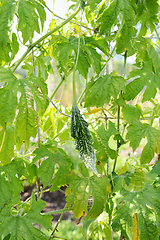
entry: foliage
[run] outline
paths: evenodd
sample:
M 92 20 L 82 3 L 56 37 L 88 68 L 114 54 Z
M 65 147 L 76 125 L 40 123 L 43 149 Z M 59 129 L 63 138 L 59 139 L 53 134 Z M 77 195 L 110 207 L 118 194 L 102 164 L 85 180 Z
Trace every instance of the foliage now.
M 111 239 L 143 240 L 160 239 L 160 125 L 160 105 L 159 100 L 160 78 L 159 41 L 158 29 L 159 17 L 159 0 L 115 0 L 111 1 L 91 0 L 72 0 L 65 19 L 57 19 L 57 15 L 53 13 L 53 18 L 46 34 L 43 32 L 48 7 L 44 0 L 0 0 L 0 7 L 0 239 L 4 240 L 8 239 L 50 239 L 63 237 L 90 240 Z M 46 188 L 50 191 L 60 190 L 62 186 L 65 187 L 66 207 L 60 210 L 62 214 L 56 225 L 52 226 L 52 212 L 42 213 L 45 203 L 41 197 Z M 73 226 L 66 225 L 68 233 L 63 235 L 64 227 L 60 223 L 64 212 L 71 210 L 77 219 L 77 223 L 81 225 L 81 237 L 70 233 L 70 226 L 73 232 Z M 67 98 L 73 98 L 73 105 L 65 107 L 55 95 L 63 84 L 68 84 L 71 77 L 73 81 L 72 89 L 73 94 L 68 94 Z M 48 94 L 48 86 L 46 82 L 50 73 L 54 75 L 53 60 L 56 65 L 60 81 L 49 98 Z M 124 65 L 122 76 L 114 69 L 110 72 L 107 67 L 114 57 L 122 56 Z M 24 189 L 24 182 L 35 186 L 32 194 L 26 201 L 22 201 L 20 194 Z M 134 61 L 133 67 L 127 75 L 126 71 L 126 65 L 131 56 Z M 22 78 L 15 73 L 20 65 L 26 72 L 26 77 Z M 15 57 L 22 45 L 28 48 L 17 61 Z M 80 81 L 84 88 L 77 99 L 77 87 Z M 75 141 L 75 150 L 67 151 L 67 146 L 71 146 Z M 56 234 L 57 228 L 62 234 Z M 79 151 L 80 159 L 76 158 Z M 35 35 L 40 37 L 35 40 Z

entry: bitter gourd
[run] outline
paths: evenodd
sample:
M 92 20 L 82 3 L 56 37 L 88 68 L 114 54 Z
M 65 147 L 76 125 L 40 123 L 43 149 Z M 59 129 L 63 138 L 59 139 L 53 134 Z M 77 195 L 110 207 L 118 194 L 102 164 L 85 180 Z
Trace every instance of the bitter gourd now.
M 96 165 L 96 157 L 92 144 L 92 139 L 88 126 L 89 125 L 82 116 L 79 110 L 77 105 L 73 105 L 72 108 L 71 130 L 71 135 L 75 140 L 76 145 L 76 149 L 79 151 L 79 155 L 80 157 L 84 162 L 87 168 L 92 170 L 95 174 L 97 174 Z

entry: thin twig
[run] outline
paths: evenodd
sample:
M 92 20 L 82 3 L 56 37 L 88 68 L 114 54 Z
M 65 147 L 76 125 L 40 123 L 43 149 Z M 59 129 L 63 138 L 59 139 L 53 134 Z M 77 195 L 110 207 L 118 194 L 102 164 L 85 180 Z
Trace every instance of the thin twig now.
M 51 99 L 47 96 L 47 98 L 50 102 L 56 109 L 59 113 L 67 117 L 71 118 L 71 116 L 67 114 L 61 112 L 56 106 Z
M 56 231 L 58 226 L 61 221 L 64 214 L 64 212 L 62 212 L 53 230 L 49 238 L 50 240 L 54 235 L 55 231 Z M 66 208 L 67 204 L 66 204 L 64 208 Z
M 69 22 L 82 27 L 94 32 L 95 30 L 88 27 L 80 24 L 73 21 L 69 21 Z M 53 15 L 54 16 L 62 20 L 66 20 L 66 19 L 54 13 L 53 12 L 48 6 L 44 6 L 49 10 L 47 11 L 50 11 Z

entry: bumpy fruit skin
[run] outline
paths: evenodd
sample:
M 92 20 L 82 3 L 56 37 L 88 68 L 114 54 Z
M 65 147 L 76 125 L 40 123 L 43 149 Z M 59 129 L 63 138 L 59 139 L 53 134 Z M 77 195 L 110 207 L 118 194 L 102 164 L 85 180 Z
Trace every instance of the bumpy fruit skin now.
M 96 158 L 92 144 L 92 138 L 90 132 L 88 128 L 88 124 L 84 119 L 81 114 L 76 104 L 72 108 L 71 130 L 71 136 L 75 139 L 76 147 L 76 148 L 79 152 L 80 157 L 84 162 L 85 163 L 87 168 L 91 169 L 95 174 L 97 174 L 96 165 Z

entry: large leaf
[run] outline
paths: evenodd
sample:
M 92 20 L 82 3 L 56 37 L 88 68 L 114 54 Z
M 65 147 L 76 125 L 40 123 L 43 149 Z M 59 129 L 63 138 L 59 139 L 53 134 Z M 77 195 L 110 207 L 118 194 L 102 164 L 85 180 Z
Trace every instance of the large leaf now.
M 117 134 L 117 131 L 115 127 L 115 124 L 110 121 L 109 120 L 108 129 L 109 130 L 105 130 L 104 125 L 100 125 L 96 131 L 96 133 L 98 137 L 98 138 L 103 146 L 104 149 L 107 154 L 111 159 L 115 159 L 117 157 L 117 153 L 116 150 L 113 149 L 109 147 L 109 140 L 111 136 Z
M 73 203 L 73 211 L 76 217 L 80 218 L 80 217 L 84 216 L 87 214 L 85 219 L 94 218 L 98 216 L 102 213 L 104 206 L 104 198 L 110 191 L 110 185 L 109 180 L 106 176 L 98 177 L 95 175 L 89 178 L 80 177 L 76 175 L 73 173 L 68 179 L 67 184 L 68 182 L 69 186 L 66 190 L 67 202 L 68 206 L 71 206 Z M 91 210 L 87 213 L 87 208 L 89 195 L 93 197 L 93 204 Z
M 107 33 L 108 35 L 110 31 L 112 26 L 114 23 L 119 13 L 120 9 L 120 2 L 119 0 L 115 0 L 111 2 L 109 6 L 100 16 L 98 20 L 98 22 L 101 22 L 100 30 L 100 34 Z
M 29 140 L 31 136 L 35 138 L 37 131 L 37 113 L 34 106 L 34 101 L 36 102 L 36 106 L 39 114 L 42 115 L 45 111 L 47 107 L 48 103 L 46 95 L 47 95 L 47 87 L 42 78 L 36 78 L 35 76 L 31 75 L 31 77 L 23 80 L 19 80 L 20 84 L 18 90 L 20 91 L 21 95 L 19 100 L 18 109 L 19 110 L 16 118 L 16 124 L 15 122 L 16 130 L 15 128 L 16 144 L 18 150 L 24 142 L 25 144 L 25 150 L 27 150 L 29 145 Z
M 10 125 L 5 128 L 0 130 L 0 144 L 1 142 L 0 149 L 0 163 L 3 165 L 10 163 L 12 158 L 13 158 L 14 154 L 14 126 L 12 125 Z
M 124 98 L 128 101 L 132 99 L 132 100 L 142 91 L 145 86 L 147 86 L 143 94 L 143 97 L 142 102 L 144 102 L 151 99 L 152 98 L 154 98 L 157 92 L 157 86 L 160 90 L 160 75 L 155 74 L 152 69 L 152 60 L 150 59 L 145 61 L 142 67 L 142 69 L 138 69 L 131 71 L 128 77 L 128 79 L 133 78 L 134 76 L 135 79 L 127 84 L 126 89 L 126 94 L 124 94 Z M 137 78 L 135 78 L 137 76 L 141 76 Z
M 19 3 L 18 8 L 18 16 L 19 20 L 18 25 L 18 31 L 21 31 L 22 33 L 23 43 L 25 44 L 31 37 L 32 39 L 34 35 L 34 31 L 36 31 L 38 33 L 40 33 L 38 18 L 38 16 L 35 10 L 35 5 L 30 1 L 25 0 L 21 0 Z M 27 32 L 26 30 L 27 28 Z
M 24 142 L 25 144 L 25 151 L 28 149 L 29 145 L 29 140 L 31 136 L 35 138 L 37 133 L 37 126 L 36 119 L 37 115 L 35 110 L 33 110 L 33 104 L 32 99 L 31 99 L 29 94 L 25 93 L 24 89 L 21 92 L 22 95 L 21 96 L 20 101 L 18 107 L 19 112 L 18 113 L 16 120 L 15 127 L 16 127 L 15 131 L 16 143 L 17 149 L 18 151 Z M 24 87 L 24 85 L 22 86 Z
M 108 219 L 109 221 L 108 214 L 105 212 L 104 211 L 101 215 L 90 224 L 88 229 L 87 232 L 88 239 L 97 240 L 98 240 L 104 239 L 104 235 L 105 236 L 107 240 L 112 240 L 112 233 L 111 228 L 109 224 L 109 223 Z
M 149 26 L 152 33 L 155 29 L 155 23 L 158 23 L 158 16 L 157 18 L 158 10 L 158 1 L 156 0 L 150 1 L 152 0 L 144 0 L 143 2 L 139 1 L 138 4 L 137 21 L 138 23 L 140 20 L 141 25 L 140 32 L 139 31 L 139 36 L 143 36 L 146 35 L 148 29 L 148 25 Z
M 105 75 L 101 77 L 100 77 L 96 80 L 88 83 L 86 88 L 85 101 L 85 107 L 90 107 L 94 106 L 99 107 L 103 106 L 105 103 L 108 104 L 111 98 L 112 97 L 116 99 L 121 90 L 124 91 L 125 91 L 125 81 L 123 77 L 115 75 L 114 73 L 113 73 L 109 75 Z
M 5 61 L 5 62 L 10 60 L 9 53 L 11 50 L 10 45 L 9 45 L 11 41 L 9 36 L 10 28 L 10 24 L 14 16 L 14 12 L 16 7 L 16 1 L 14 0 L 10 0 L 6 1 L 1 1 L 0 6 L 0 42 L 0 66 L 2 60 Z
M 141 115 L 142 114 L 140 109 L 137 107 L 132 105 L 126 104 L 126 106 L 122 109 L 122 113 L 124 118 L 127 122 L 127 123 L 131 123 L 136 120 L 140 120 L 139 119 Z
M 122 24 L 123 22 L 122 28 L 120 34 L 120 35 L 117 40 L 117 48 L 116 52 L 119 54 L 124 51 L 129 50 L 132 48 L 131 43 L 130 41 L 135 34 L 136 33 L 134 28 L 135 20 L 135 10 L 133 7 L 133 1 L 129 0 L 123 0 L 119 1 L 121 5 L 120 6 L 121 10 L 123 13 Z
M 4 127 L 7 122 L 12 123 L 14 119 L 17 105 L 17 93 L 19 82 L 9 69 L 2 67 L 0 69 L 0 82 L 4 83 L 3 84 L 3 86 L 0 90 L 0 125 Z
M 129 240 L 132 234 L 132 230 L 133 222 L 132 217 L 134 213 L 138 213 L 138 228 L 140 231 L 139 238 L 142 240 L 149 239 L 149 240 L 153 239 L 157 239 L 158 240 L 159 218 L 159 197 L 160 191 L 152 186 L 146 185 L 146 186 L 142 191 L 136 192 L 129 192 L 123 189 L 121 191 L 119 196 L 116 201 L 120 203 L 119 206 L 118 210 L 116 210 L 115 215 L 113 219 L 113 230 L 119 231 L 118 230 L 118 229 L 122 231 L 123 236 L 127 238 Z M 157 218 L 158 215 L 158 220 Z
M 23 204 L 18 207 L 17 206 L 17 210 L 12 207 L 17 203 L 17 199 L 13 199 L 10 204 L 6 205 L 2 210 L 0 214 L 0 223 L 1 221 L 0 227 L 1 237 L 0 239 L 2 239 L 10 233 L 13 239 L 17 240 L 18 239 L 22 239 L 24 235 L 29 239 L 37 240 L 39 239 L 43 240 L 48 239 L 44 233 L 38 229 L 33 226 L 33 223 L 36 223 L 44 227 L 48 230 L 52 228 L 51 219 L 52 221 L 52 216 L 44 216 L 40 213 L 42 209 L 46 206 L 45 202 L 43 202 L 40 198 L 37 202 L 35 197 L 32 193 L 32 197 L 30 201 L 31 202 L 25 203 Z
M 155 152 L 160 152 L 160 131 L 154 128 L 147 124 L 142 124 L 141 122 L 137 121 L 136 121 L 129 125 L 130 126 L 126 129 L 128 130 L 126 137 L 130 140 L 130 145 L 133 149 L 134 152 L 139 145 L 142 139 L 142 138 L 146 137 L 147 139 L 147 143 L 144 147 L 140 158 L 141 163 L 149 163 L 152 159 L 154 156 Z
M 108 49 L 108 45 L 104 39 L 97 40 L 92 37 L 83 37 L 85 38 L 80 38 L 80 44 L 79 55 L 77 65 L 77 69 L 81 75 L 85 78 L 87 78 L 89 68 L 93 65 L 93 70 L 98 74 L 101 70 L 101 66 L 100 62 L 101 60 L 101 56 L 97 50 L 96 47 L 98 48 L 106 54 L 108 55 L 108 53 L 106 49 L 106 46 Z M 74 64 L 76 59 L 78 47 L 78 38 L 74 37 L 75 36 L 71 36 L 68 38 L 62 38 L 54 37 L 52 42 L 51 40 L 51 44 L 52 43 L 54 42 L 55 46 L 53 48 L 53 54 L 56 58 L 60 64 L 62 68 L 66 67 L 69 68 L 73 67 Z
M 135 15 L 135 6 L 131 0 L 115 0 L 110 3 L 110 4 L 107 9 L 105 9 L 103 13 L 100 16 L 98 20 L 98 24 L 100 21 L 100 34 L 109 34 L 111 30 L 111 28 L 117 20 L 117 18 L 121 12 L 122 15 L 121 18 L 121 29 L 120 27 L 119 35 L 117 41 L 117 52 L 118 54 L 127 50 L 132 47 L 130 41 L 135 33 L 134 29 Z
M 33 160 L 33 164 L 36 161 L 41 159 L 42 158 L 48 158 L 45 160 L 43 160 L 38 170 L 38 175 L 39 175 L 44 186 L 45 188 L 48 184 L 53 185 L 50 190 L 54 191 L 58 189 L 66 184 L 66 178 L 69 174 L 71 165 L 71 162 L 69 158 L 65 152 L 61 149 L 59 149 L 56 147 L 46 146 L 42 145 L 41 147 L 36 149 L 34 152 L 36 155 Z M 57 165 L 58 163 L 58 167 L 57 169 Z

